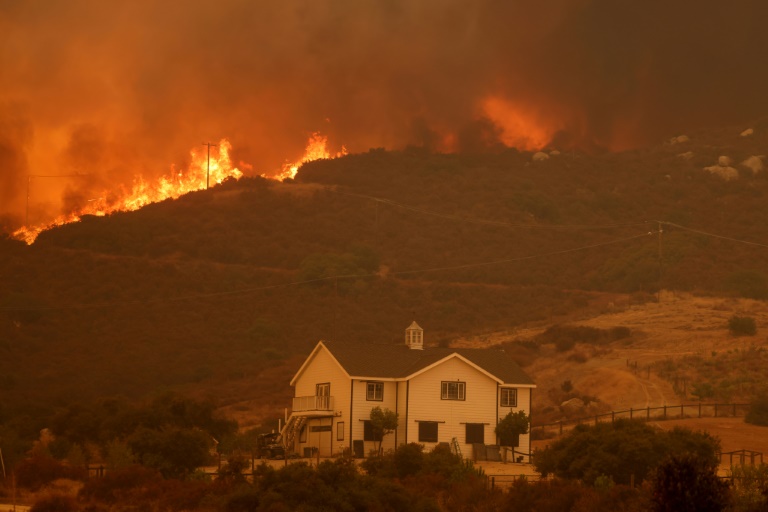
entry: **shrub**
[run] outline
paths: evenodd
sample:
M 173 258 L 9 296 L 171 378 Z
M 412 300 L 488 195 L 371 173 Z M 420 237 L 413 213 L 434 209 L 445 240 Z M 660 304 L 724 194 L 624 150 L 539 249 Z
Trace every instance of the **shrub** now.
M 734 315 L 728 320 L 728 327 L 731 334 L 735 336 L 754 336 L 757 332 L 756 324 L 754 318 L 750 317 L 741 317 Z
M 43 497 L 37 500 L 34 505 L 30 508 L 30 512 L 76 512 L 80 510 L 75 499 L 70 496 L 58 494 L 52 494 Z
M 724 510 L 729 502 L 729 490 L 727 482 L 721 481 L 717 475 L 717 466 L 710 461 L 693 454 L 687 453 L 671 456 L 657 467 L 651 480 L 653 510 L 661 512 L 698 512 L 709 511 L 714 512 Z
M 757 396 L 752 402 L 746 415 L 745 422 L 756 425 L 764 426 L 768 426 L 768 394 L 764 393 Z
M 49 455 L 39 453 L 20 462 L 16 467 L 16 476 L 18 485 L 34 491 L 56 479 L 65 478 L 80 480 L 84 479 L 86 475 L 84 468 L 72 467 L 56 460 Z
M 602 475 L 610 477 L 618 484 L 629 484 L 633 474 L 639 483 L 666 455 L 693 452 L 714 464 L 717 460 L 716 453 L 719 448 L 719 442 L 709 434 L 676 428 L 669 432 L 659 431 L 639 420 L 616 420 L 614 425 L 607 423 L 593 426 L 579 425 L 568 434 L 545 449 L 537 451 L 534 459 L 536 468 L 544 477 L 552 473 L 561 478 L 580 479 L 591 485 Z

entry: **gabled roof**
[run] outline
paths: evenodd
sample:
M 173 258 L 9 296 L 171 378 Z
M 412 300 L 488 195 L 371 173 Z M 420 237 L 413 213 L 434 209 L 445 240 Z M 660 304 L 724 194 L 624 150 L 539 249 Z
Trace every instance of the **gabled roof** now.
M 505 384 L 535 385 L 533 381 L 503 350 L 490 348 L 484 349 L 446 348 L 442 347 L 426 348 L 422 350 L 413 350 L 402 344 L 393 345 L 360 343 L 330 342 L 322 342 L 348 375 L 355 378 L 404 379 L 446 359 L 456 355 Z

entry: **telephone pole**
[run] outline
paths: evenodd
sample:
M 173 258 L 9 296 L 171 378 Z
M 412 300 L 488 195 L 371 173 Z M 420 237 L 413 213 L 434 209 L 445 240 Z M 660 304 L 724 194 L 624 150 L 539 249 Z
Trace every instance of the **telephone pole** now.
M 206 185 L 206 189 L 210 188 L 209 187 L 210 167 L 210 148 L 213 147 L 217 147 L 217 145 L 209 142 L 208 143 L 204 143 L 202 144 L 207 146 L 207 170 Z
M 659 276 L 658 279 L 659 285 L 658 298 L 658 302 L 661 303 L 663 267 L 662 237 L 663 231 L 662 222 L 658 220 L 658 266 L 659 264 L 658 272 Z

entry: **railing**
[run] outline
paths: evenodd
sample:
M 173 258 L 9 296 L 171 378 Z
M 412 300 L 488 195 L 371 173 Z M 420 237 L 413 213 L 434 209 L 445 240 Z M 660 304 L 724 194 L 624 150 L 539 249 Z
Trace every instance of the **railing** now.
M 293 397 L 292 410 L 295 414 L 297 412 L 318 411 L 329 411 L 333 410 L 334 401 L 332 396 L 305 396 L 301 397 Z

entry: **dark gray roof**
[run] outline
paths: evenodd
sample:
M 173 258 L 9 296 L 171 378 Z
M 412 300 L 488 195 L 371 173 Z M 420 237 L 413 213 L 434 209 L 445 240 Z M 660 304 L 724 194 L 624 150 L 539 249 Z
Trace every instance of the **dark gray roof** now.
M 351 376 L 361 376 L 377 378 L 404 378 L 454 353 L 458 354 L 508 384 L 534 384 L 533 380 L 501 349 L 478 349 L 427 347 L 422 350 L 409 349 L 405 344 L 382 344 L 331 342 L 323 342 L 331 353 Z

